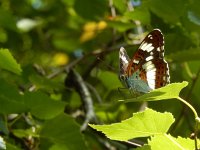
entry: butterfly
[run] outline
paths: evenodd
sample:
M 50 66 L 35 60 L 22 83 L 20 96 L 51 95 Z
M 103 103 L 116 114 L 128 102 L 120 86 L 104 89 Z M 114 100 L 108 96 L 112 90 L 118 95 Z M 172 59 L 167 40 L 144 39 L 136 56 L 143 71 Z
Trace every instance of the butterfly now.
M 162 87 L 170 83 L 170 79 L 169 70 L 168 64 L 164 58 L 164 38 L 162 33 L 159 29 L 155 29 L 149 33 L 144 39 L 141 43 L 139 47 L 136 51 L 131 60 L 127 54 L 126 50 L 122 47 L 120 48 L 119 55 L 119 78 L 124 85 L 129 89 L 136 92 L 137 93 L 147 93 L 152 90 Z

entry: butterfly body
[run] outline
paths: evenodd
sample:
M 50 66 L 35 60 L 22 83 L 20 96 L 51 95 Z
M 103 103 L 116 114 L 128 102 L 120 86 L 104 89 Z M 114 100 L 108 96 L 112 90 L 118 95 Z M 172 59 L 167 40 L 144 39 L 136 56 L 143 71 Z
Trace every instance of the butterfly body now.
M 149 33 L 141 43 L 140 47 L 138 49 L 134 54 L 132 59 L 130 59 L 126 52 L 126 50 L 122 47 L 119 52 L 120 68 L 119 77 L 123 84 L 128 88 L 134 91 L 141 93 L 146 93 L 154 89 L 159 88 L 166 85 L 170 82 L 169 72 L 169 68 L 167 63 L 164 58 L 164 41 L 163 36 L 160 30 L 158 29 L 154 29 L 153 31 Z

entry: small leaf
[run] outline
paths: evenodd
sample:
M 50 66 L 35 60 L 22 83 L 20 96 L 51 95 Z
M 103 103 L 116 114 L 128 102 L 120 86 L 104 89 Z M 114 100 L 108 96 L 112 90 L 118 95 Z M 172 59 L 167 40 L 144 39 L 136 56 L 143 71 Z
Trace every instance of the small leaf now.
M 16 137 L 23 138 L 28 138 L 29 136 L 38 137 L 38 136 L 35 131 L 34 132 L 32 128 L 28 129 L 24 129 L 26 130 L 22 129 L 13 129 L 12 132 Z
M 54 145 L 57 145 L 53 148 L 55 149 L 55 147 L 58 149 L 63 149 L 64 146 L 66 148 L 64 149 L 73 150 L 82 150 L 87 149 L 83 139 L 82 133 L 81 135 L 80 130 L 80 126 L 69 116 L 65 114 L 62 114 L 46 122 L 43 127 L 41 133 L 41 137 L 45 139 L 41 141 L 42 146 L 43 144 L 45 145 L 47 141 L 50 142 Z
M 193 150 L 195 149 L 194 140 L 192 140 L 188 138 L 187 139 L 185 138 L 180 137 L 176 138 L 175 138 L 170 135 L 165 134 L 163 135 L 156 135 L 153 137 L 150 138 L 152 139 L 148 142 L 151 147 L 151 149 L 156 150 L 161 150 L 159 149 L 166 150 L 172 149 L 175 150 Z
M 140 112 L 133 114 L 133 117 L 123 121 L 120 123 L 116 123 L 108 125 L 91 125 L 90 123 L 90 126 L 98 131 L 100 131 L 104 133 L 109 138 L 113 140 L 126 141 L 133 138 L 140 137 L 145 137 L 159 134 L 163 134 L 167 132 L 169 128 L 174 121 L 174 119 L 171 113 L 166 113 L 168 112 L 163 113 L 157 112 L 151 109 L 147 109 L 143 112 Z
M 119 100 L 122 101 L 129 102 L 146 101 L 154 101 L 165 100 L 169 99 L 178 98 L 179 96 L 180 91 L 189 84 L 187 83 L 189 82 L 184 81 L 181 83 L 173 83 L 158 89 L 156 89 L 152 91 L 151 92 L 138 97 L 125 100 Z
M 22 71 L 19 64 L 18 65 L 15 59 L 14 59 L 12 55 L 9 51 L 8 49 L 0 49 L 0 68 L 5 69 L 12 72 L 18 74 L 19 76 Z

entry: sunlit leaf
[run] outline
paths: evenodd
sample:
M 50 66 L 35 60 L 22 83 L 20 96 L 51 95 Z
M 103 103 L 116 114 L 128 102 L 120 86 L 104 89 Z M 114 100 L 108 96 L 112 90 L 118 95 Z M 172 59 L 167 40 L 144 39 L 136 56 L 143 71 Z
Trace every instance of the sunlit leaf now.
M 123 100 L 119 100 L 122 101 L 128 102 L 145 101 L 154 101 L 165 100 L 169 99 L 178 98 L 179 96 L 180 91 L 189 84 L 187 83 L 189 82 L 184 81 L 181 83 L 173 83 L 161 88 L 157 89 L 154 90 L 149 93 L 147 93 L 141 96 L 129 99 Z
M 153 137 L 150 138 L 152 139 L 148 142 L 151 147 L 151 149 L 156 150 L 161 150 L 159 149 L 166 150 L 172 149 L 175 150 L 193 150 L 195 149 L 194 140 L 187 138 L 183 138 L 181 137 L 175 138 L 170 135 L 166 134 L 162 135 L 156 135 Z
M 22 71 L 20 67 L 20 66 L 13 57 L 11 53 L 10 53 L 8 49 L 0 49 L 0 68 L 5 69 L 12 72 L 17 74 L 19 75 Z
M 168 112 L 163 113 L 157 112 L 151 109 L 146 109 L 145 111 L 136 113 L 133 114 L 133 117 L 130 118 L 121 122 L 122 123 L 115 123 L 108 125 L 91 125 L 90 123 L 90 126 L 98 131 L 100 131 L 104 133 L 107 137 L 113 140 L 125 141 L 134 138 L 141 137 L 145 137 L 155 135 L 162 134 L 166 133 L 171 125 L 174 121 L 174 119 L 171 113 L 166 113 Z

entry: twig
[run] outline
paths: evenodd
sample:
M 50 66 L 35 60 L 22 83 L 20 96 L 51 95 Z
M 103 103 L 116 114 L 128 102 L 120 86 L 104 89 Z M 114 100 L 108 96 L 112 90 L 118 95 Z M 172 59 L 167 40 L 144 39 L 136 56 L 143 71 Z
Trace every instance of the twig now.
M 93 103 L 90 93 L 84 81 L 80 75 L 79 73 L 74 70 L 71 69 L 69 72 L 69 77 L 67 81 L 65 82 L 69 81 L 70 82 L 69 84 L 74 87 L 79 94 L 84 105 L 85 109 L 86 116 L 84 122 L 81 127 L 81 131 L 84 131 L 87 127 L 87 126 L 90 121 L 95 119 L 96 121 L 96 117 L 94 112 Z M 67 69 L 66 71 L 68 71 Z
M 97 101 L 100 103 L 102 103 L 102 100 L 99 94 L 94 87 L 90 84 L 86 82 L 85 83 L 89 89 L 93 92 L 96 97 Z

